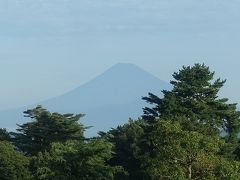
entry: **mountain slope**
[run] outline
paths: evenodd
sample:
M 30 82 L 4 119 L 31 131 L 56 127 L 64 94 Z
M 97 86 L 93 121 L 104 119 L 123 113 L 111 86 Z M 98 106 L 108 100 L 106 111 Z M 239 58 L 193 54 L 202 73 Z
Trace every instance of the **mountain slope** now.
M 87 115 L 81 121 L 88 126 L 94 126 L 87 133 L 87 135 L 96 135 L 97 131 L 107 130 L 111 128 L 124 123 L 127 122 L 130 117 L 135 118 L 141 116 L 143 107 L 145 106 L 145 102 L 141 101 L 141 97 L 146 95 L 150 92 L 160 95 L 161 89 L 169 89 L 170 85 L 136 66 L 131 64 L 117 64 L 105 72 L 94 79 L 83 85 L 61 96 L 39 103 L 51 111 L 55 111 L 63 113 L 83 113 Z M 28 121 L 21 117 L 22 111 L 35 106 L 35 105 L 12 110 L 0 112 L 0 126 L 12 129 L 16 127 L 15 123 L 22 123 Z

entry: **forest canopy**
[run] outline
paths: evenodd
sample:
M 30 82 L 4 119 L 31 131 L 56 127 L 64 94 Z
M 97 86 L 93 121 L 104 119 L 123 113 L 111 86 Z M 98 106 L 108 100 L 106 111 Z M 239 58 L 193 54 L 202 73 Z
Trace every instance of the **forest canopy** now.
M 85 127 L 80 121 L 84 114 L 68 114 L 52 113 L 40 106 L 23 112 L 31 120 L 18 126 L 17 132 L 9 132 L 5 129 L 0 129 L 0 179 L 7 180 L 24 180 L 28 179 L 45 180 L 101 180 L 105 179 L 128 180 L 186 179 L 240 179 L 240 142 L 238 137 L 240 130 L 240 113 L 237 109 L 237 103 L 229 103 L 228 98 L 219 98 L 219 92 L 224 85 L 226 81 L 219 78 L 215 79 L 215 74 L 205 64 L 196 64 L 192 66 L 183 67 L 177 72 L 173 73 L 172 90 L 162 90 L 163 97 L 150 93 L 143 100 L 149 103 L 149 107 L 143 107 L 143 116 L 136 120 L 130 119 L 128 123 L 121 125 L 106 132 L 99 132 L 99 136 L 90 138 L 84 136 Z

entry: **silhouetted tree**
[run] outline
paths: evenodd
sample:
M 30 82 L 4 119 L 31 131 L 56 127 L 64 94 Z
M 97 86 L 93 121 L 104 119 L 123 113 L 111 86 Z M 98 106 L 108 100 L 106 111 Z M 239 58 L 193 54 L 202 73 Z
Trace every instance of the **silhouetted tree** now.
M 173 179 L 178 178 L 186 179 L 205 178 L 207 179 L 216 178 L 222 173 L 220 170 L 226 169 L 223 164 L 219 167 L 220 162 L 224 161 L 226 164 L 230 161 L 238 167 L 238 162 L 234 161 L 236 149 L 238 145 L 238 135 L 240 124 L 239 118 L 240 114 L 236 109 L 236 104 L 229 104 L 227 98 L 218 98 L 218 93 L 225 82 L 219 79 L 214 81 L 214 72 L 211 72 L 207 66 L 198 64 L 192 66 L 184 67 L 178 72 L 173 74 L 174 80 L 170 82 L 174 87 L 169 91 L 163 90 L 164 97 L 162 98 L 150 93 L 148 97 L 142 98 L 153 106 L 144 108 L 144 113 L 143 117 L 149 125 L 145 131 L 150 152 L 146 150 L 145 161 L 148 171 L 152 179 Z M 224 129 L 227 135 L 223 138 L 219 136 Z M 235 169 L 235 179 L 239 174 L 239 170 Z M 225 176 L 226 179 L 232 176 Z
M 9 132 L 5 129 L 0 128 L 0 141 L 10 141 L 11 137 L 10 139 L 10 135 Z
M 34 109 L 28 110 L 24 112 L 26 117 L 29 117 L 33 120 L 30 122 L 28 122 L 22 125 L 18 125 L 17 133 L 10 133 L 13 137 L 13 141 L 17 148 L 23 152 L 29 155 L 35 155 L 39 152 L 43 151 L 47 149 L 51 143 L 56 142 L 65 142 L 68 140 L 78 140 L 83 141 L 84 137 L 83 136 L 84 129 L 83 125 L 78 122 L 82 114 L 75 115 L 71 114 L 67 114 L 51 113 L 45 109 L 39 106 Z

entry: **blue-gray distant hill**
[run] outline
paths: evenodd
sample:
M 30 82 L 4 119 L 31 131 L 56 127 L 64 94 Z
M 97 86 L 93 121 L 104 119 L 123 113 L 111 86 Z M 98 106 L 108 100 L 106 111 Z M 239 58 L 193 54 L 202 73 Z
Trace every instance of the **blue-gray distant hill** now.
M 104 131 L 122 124 L 128 121 L 129 118 L 139 118 L 142 114 L 142 108 L 147 105 L 141 99 L 142 96 L 146 96 L 150 92 L 161 95 L 161 90 L 166 89 L 170 89 L 170 85 L 147 72 L 132 64 L 117 64 L 105 72 L 94 79 L 83 85 L 61 96 L 29 106 L 17 109 L 0 112 L 0 127 L 4 127 L 11 130 L 15 129 L 17 123 L 20 124 L 29 121 L 29 119 L 23 117 L 23 111 L 29 108 L 32 108 L 39 104 L 40 104 L 51 111 L 65 113 L 83 113 L 87 115 L 81 121 L 87 126 L 94 126 L 87 131 L 87 135 L 96 135 L 98 131 Z

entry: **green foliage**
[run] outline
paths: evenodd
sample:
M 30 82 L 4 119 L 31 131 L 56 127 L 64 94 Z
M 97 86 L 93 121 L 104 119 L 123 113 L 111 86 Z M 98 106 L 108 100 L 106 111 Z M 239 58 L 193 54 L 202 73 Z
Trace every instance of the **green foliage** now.
M 26 117 L 32 118 L 32 121 L 19 126 L 18 130 L 17 128 L 18 133 L 11 133 L 13 136 L 13 141 L 17 148 L 25 153 L 29 155 L 35 155 L 39 152 L 43 151 L 47 149 L 51 143 L 56 142 L 65 142 L 68 140 L 78 140 L 82 141 L 83 137 L 84 127 L 78 123 L 79 119 L 84 115 L 78 114 L 80 115 L 67 114 L 51 113 L 45 109 L 39 106 L 34 109 L 24 112 Z
M 196 64 L 193 66 L 184 67 L 178 72 L 173 74 L 174 80 L 170 82 L 174 88 L 170 91 L 163 91 L 164 97 L 160 98 L 155 95 L 150 93 L 148 97 L 142 98 L 154 106 L 150 108 L 144 108 L 144 118 L 148 124 L 145 134 L 150 151 L 145 151 L 145 161 L 142 162 L 145 166 L 152 179 L 206 179 L 231 178 L 230 173 L 224 173 L 229 167 L 229 161 L 237 166 L 238 162 L 234 161 L 238 144 L 237 136 L 240 126 L 239 118 L 240 114 L 236 109 L 236 104 L 227 104 L 228 99 L 222 99 L 218 98 L 218 93 L 225 82 L 219 79 L 213 80 L 214 74 L 204 65 Z M 231 170 L 235 177 L 240 176 L 239 171 L 236 167 Z M 228 134 L 223 138 L 219 137 L 223 129 Z M 223 160 L 226 164 L 220 164 Z
M 195 66 L 182 67 L 184 68 L 178 72 L 173 74 L 174 80 L 170 82 L 174 88 L 170 91 L 163 91 L 164 96 L 162 99 L 152 94 L 143 98 L 145 100 L 155 107 L 149 108 L 144 108 L 144 114 L 143 118 L 147 120 L 150 124 L 155 122 L 157 117 L 164 118 L 170 118 L 178 121 L 178 117 L 184 117 L 189 121 L 184 121 L 183 127 L 191 131 L 196 131 L 208 135 L 219 135 L 224 130 L 226 133 L 225 139 L 228 144 L 224 148 L 228 154 L 233 154 L 238 143 L 237 137 L 240 127 L 240 113 L 236 109 L 236 104 L 227 104 L 228 98 L 218 98 L 218 93 L 225 82 L 218 79 L 214 81 L 214 72 L 211 72 L 207 66 L 198 64 L 193 65 Z
M 4 129 L 0 128 L 0 141 L 10 141 L 10 134 L 6 131 L 8 130 Z
M 218 171 L 217 178 L 215 179 L 224 180 L 239 180 L 240 174 L 240 162 L 236 161 L 232 161 L 221 159 L 219 162 L 218 167 Z
M 208 136 L 195 131 L 189 131 L 182 126 L 179 122 L 171 120 L 159 120 L 154 126 L 153 130 L 151 133 L 151 140 L 154 147 L 153 152 L 154 156 L 147 158 L 149 159 L 145 162 L 149 172 L 153 179 L 162 179 L 166 178 L 170 179 L 174 179 L 178 177 L 180 179 L 200 179 L 208 177 L 217 177 L 215 172 L 217 167 L 218 163 L 220 148 L 224 143 L 219 136 Z
M 156 117 L 180 117 L 184 116 L 189 119 L 190 123 L 186 124 L 188 129 L 200 131 L 207 134 L 220 134 L 220 132 L 223 128 L 232 138 L 234 137 L 236 138 L 240 125 L 239 119 L 240 115 L 238 111 L 236 111 L 236 104 L 227 104 L 228 99 L 218 99 L 218 93 L 221 88 L 225 82 L 218 79 L 214 81 L 214 73 L 209 70 L 209 68 L 204 65 L 197 64 L 192 67 L 191 66 L 185 67 L 178 72 L 173 74 L 175 80 L 171 81 L 173 88 L 171 91 L 163 91 L 164 97 L 162 99 L 152 94 L 148 94 L 150 96 L 142 98 L 155 106 L 152 108 L 144 107 L 144 119 L 148 120 L 149 122 L 153 122 Z
M 111 179 L 122 180 L 129 180 L 190 179 L 237 180 L 240 176 L 240 146 L 238 136 L 240 125 L 240 114 L 236 109 L 236 104 L 230 104 L 226 98 L 220 99 L 217 95 L 225 82 L 219 79 L 214 80 L 214 72 L 211 72 L 207 66 L 199 64 L 192 66 L 184 67 L 178 72 L 173 74 L 174 80 L 170 82 L 174 87 L 169 91 L 163 91 L 164 97 L 162 98 L 150 93 L 148 97 L 142 98 L 153 106 L 144 108 L 143 118 L 135 121 L 130 119 L 128 123 L 111 130 L 107 133 L 101 132 L 100 137 L 85 139 L 83 133 L 85 129 L 78 121 L 83 115 L 51 113 L 40 106 L 23 113 L 33 121 L 18 126 L 17 132 L 9 133 L 4 129 L 0 129 L 0 179 L 7 180 L 25 180 L 29 179 L 44 180 L 107 180 Z M 8 142 L 11 139 L 18 151 Z M 226 135 L 221 137 L 220 135 L 224 131 Z
M 120 126 L 115 129 L 110 130 L 108 133 L 104 134 L 101 135 L 113 144 L 114 146 L 114 153 L 112 158 L 110 159 L 109 164 L 113 166 L 122 166 L 127 172 L 127 174 L 123 173 L 119 174 L 116 174 L 115 179 L 139 179 L 137 180 L 144 179 L 148 179 L 144 169 L 141 166 L 141 151 L 142 153 L 141 146 L 144 141 L 144 127 L 147 125 L 144 121 L 140 119 L 136 121 L 134 121 L 130 119 L 128 123 L 122 126 Z
M 106 164 L 106 161 L 110 159 L 112 152 L 112 145 L 104 140 L 90 140 L 89 142 L 69 141 L 62 143 L 53 143 L 49 152 L 39 153 L 37 157 L 33 158 L 32 166 L 34 173 L 35 179 L 43 180 L 47 179 L 48 180 L 95 180 L 113 179 L 114 174 L 123 170 L 119 167 L 112 167 Z
M 29 163 L 29 159 L 22 154 L 14 150 L 13 146 L 9 143 L 5 141 L 0 141 L 0 179 L 3 180 L 26 180 L 31 179 L 30 173 L 28 169 Z

